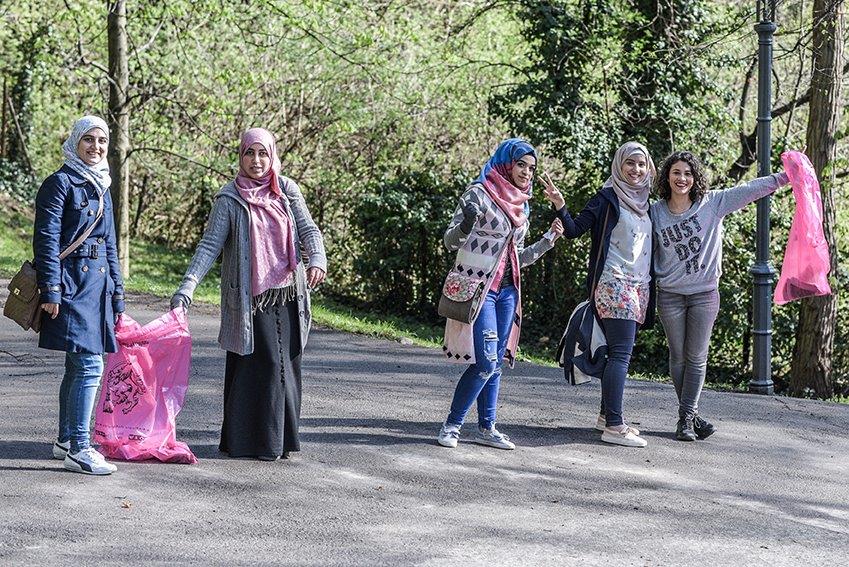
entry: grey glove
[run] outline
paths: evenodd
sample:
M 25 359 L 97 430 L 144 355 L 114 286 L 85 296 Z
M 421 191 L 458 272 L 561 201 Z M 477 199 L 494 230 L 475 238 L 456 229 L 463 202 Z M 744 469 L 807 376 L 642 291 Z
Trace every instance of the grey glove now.
M 191 303 L 191 299 L 187 296 L 181 293 L 175 293 L 172 297 L 170 303 L 170 308 L 173 309 L 180 307 L 187 311 L 189 306 Z
M 467 202 L 462 208 L 462 210 L 464 217 L 459 226 L 465 234 L 470 234 L 475 224 L 482 214 L 479 206 L 473 202 Z

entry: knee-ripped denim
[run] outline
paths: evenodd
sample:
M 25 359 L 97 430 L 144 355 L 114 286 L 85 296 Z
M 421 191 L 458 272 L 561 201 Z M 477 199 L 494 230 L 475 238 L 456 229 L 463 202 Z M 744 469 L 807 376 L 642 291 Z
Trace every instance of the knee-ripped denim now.
M 473 328 L 475 356 L 475 363 L 470 365 L 460 378 L 455 391 L 449 415 L 445 423 L 452 425 L 461 425 L 472 405 L 477 400 L 479 426 L 487 430 L 494 426 L 496 417 L 496 409 L 502 371 L 502 362 L 513 321 L 519 293 L 514 286 L 508 286 L 497 292 L 489 291 Z

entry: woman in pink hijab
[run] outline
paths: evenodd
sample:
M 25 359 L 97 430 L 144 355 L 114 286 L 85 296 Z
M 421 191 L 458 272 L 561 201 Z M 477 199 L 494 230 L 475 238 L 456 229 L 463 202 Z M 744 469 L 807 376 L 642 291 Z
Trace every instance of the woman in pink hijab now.
M 310 329 L 310 291 L 324 280 L 327 268 L 322 236 L 310 215 L 299 187 L 294 181 L 280 174 L 281 167 L 273 134 L 261 128 L 253 128 L 243 134 L 239 150 L 239 172 L 234 180 L 222 187 L 215 199 L 206 230 L 179 288 L 172 298 L 171 308 L 189 308 L 194 291 L 217 257 L 221 254 L 221 327 L 218 344 L 227 351 L 224 392 L 224 416 L 219 449 L 233 457 L 250 457 L 268 461 L 289 457 L 289 452 L 300 451 L 299 426 L 301 399 L 301 357 Z

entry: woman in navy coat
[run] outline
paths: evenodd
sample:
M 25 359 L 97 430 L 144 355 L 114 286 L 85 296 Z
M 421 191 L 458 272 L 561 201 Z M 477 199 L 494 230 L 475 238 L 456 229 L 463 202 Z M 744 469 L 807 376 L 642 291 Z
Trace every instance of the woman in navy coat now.
M 124 309 L 123 281 L 118 263 L 112 204 L 109 189 L 111 182 L 106 155 L 109 140 L 107 124 L 100 117 L 86 116 L 77 121 L 63 147 L 65 158 L 63 166 L 43 182 L 37 194 L 33 247 L 41 299 L 42 316 L 39 347 L 66 352 L 65 373 L 60 389 L 59 435 L 53 447 L 53 456 L 64 461 L 65 469 L 88 474 L 109 474 L 117 469 L 90 445 L 89 424 L 103 368 L 103 353 L 117 351 L 114 327 L 116 318 Z M 93 222 L 96 226 L 83 243 L 63 260 L 59 260 L 60 253 L 85 232 Z M 101 198 L 103 202 L 102 216 L 98 218 Z

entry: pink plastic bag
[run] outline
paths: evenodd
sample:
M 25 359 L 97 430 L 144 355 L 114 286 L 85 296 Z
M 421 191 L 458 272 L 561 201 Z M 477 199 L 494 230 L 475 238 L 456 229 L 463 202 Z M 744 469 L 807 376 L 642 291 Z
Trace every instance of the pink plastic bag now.
M 121 316 L 116 326 L 116 336 L 119 347 L 118 352 L 108 355 L 102 381 L 100 398 L 96 407 L 95 440 L 100 446 L 99 451 L 111 459 L 136 460 L 157 459 L 164 462 L 193 464 L 198 461 L 187 444 L 177 441 L 175 419 L 183 404 L 188 386 L 191 352 L 191 339 L 184 309 L 177 309 L 165 314 L 144 327 L 125 314 Z
M 823 211 L 819 184 L 813 166 L 805 154 L 795 151 L 787 151 L 782 154 L 782 162 L 791 183 L 794 196 L 796 200 L 796 209 L 792 222 L 779 280 L 774 293 L 774 300 L 777 305 L 805 297 L 827 295 L 832 294 L 828 281 L 828 275 L 830 268 L 830 258 L 828 246 L 823 230 Z

